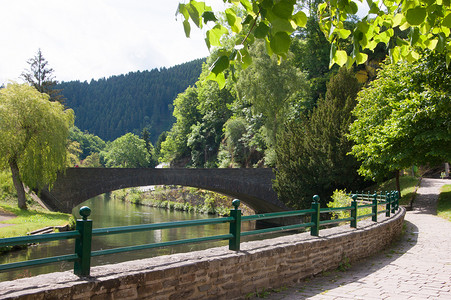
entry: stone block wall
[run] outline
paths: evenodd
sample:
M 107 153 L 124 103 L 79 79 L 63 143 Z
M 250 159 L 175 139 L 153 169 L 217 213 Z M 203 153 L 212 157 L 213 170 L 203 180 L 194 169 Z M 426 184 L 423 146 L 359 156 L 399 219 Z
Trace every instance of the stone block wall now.
M 356 230 L 347 225 L 320 230 L 320 237 L 312 237 L 308 232 L 264 240 L 242 243 L 240 252 L 231 251 L 226 247 L 221 247 L 187 253 L 163 256 L 92 268 L 90 278 L 79 278 L 69 271 L 48 274 L 0 283 L 0 299 L 185 299 L 244 299 L 248 294 L 265 289 L 288 286 L 310 276 L 336 268 L 344 261 L 353 262 L 378 252 L 392 243 L 402 232 L 405 211 L 402 207 L 393 217 L 386 218 L 379 214 L 380 222 L 374 223 L 369 220 L 360 221 Z

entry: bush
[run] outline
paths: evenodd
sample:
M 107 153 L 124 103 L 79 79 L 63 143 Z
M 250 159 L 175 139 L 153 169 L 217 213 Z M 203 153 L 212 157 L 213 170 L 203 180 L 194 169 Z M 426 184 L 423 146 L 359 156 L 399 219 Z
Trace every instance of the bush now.
M 332 201 L 331 201 L 327 203 L 327 207 L 332 208 L 344 207 L 348 207 L 351 206 L 352 199 L 346 192 L 346 190 L 335 190 L 333 193 L 332 197 Z M 350 211 L 338 211 L 336 212 L 332 212 L 332 219 L 336 219 L 349 218 L 350 216 Z M 358 210 L 358 216 L 362 215 L 369 214 L 372 212 L 371 208 L 361 208 L 359 209 Z

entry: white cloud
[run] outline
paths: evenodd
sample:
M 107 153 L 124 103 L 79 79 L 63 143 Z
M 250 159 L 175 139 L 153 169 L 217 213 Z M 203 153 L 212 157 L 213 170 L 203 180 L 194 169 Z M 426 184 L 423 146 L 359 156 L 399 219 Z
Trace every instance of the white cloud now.
M 165 66 L 170 66 L 208 55 L 208 51 L 203 41 L 202 31 L 192 29 L 190 40 L 185 37 L 181 22 L 176 22 L 175 14 L 179 0 L 158 1 L 154 0 L 48 0 L 16 0 L 12 1 L 0 0 L 0 38 L 2 46 L 0 48 L 0 85 L 9 79 L 17 80 L 24 69 L 28 67 L 26 61 L 35 55 L 40 47 L 44 56 L 55 71 L 54 75 L 60 81 L 96 79 L 102 77 Z

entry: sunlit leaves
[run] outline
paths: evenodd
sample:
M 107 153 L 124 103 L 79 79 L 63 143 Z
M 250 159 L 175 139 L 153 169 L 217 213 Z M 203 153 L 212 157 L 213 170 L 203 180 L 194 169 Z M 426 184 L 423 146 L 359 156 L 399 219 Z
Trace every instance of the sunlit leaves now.
M 188 20 L 184 20 L 183 23 L 184 31 L 187 38 L 191 37 L 190 36 L 190 33 L 191 27 Z
M 229 59 L 226 55 L 222 55 L 214 62 L 210 68 L 211 73 L 210 74 L 207 78 L 210 80 L 216 81 L 221 89 L 225 86 L 225 77 L 223 71 L 225 71 L 229 66 Z
M 74 117 L 72 110 L 65 110 L 63 105 L 57 102 L 50 102 L 47 94 L 40 93 L 36 89 L 25 84 L 11 83 L 5 88 L 0 90 L 0 167 L 8 166 L 11 160 L 16 160 L 20 172 L 20 176 L 24 183 L 33 188 L 51 183 L 56 179 L 57 172 L 65 168 L 66 162 L 66 148 L 69 129 L 73 124 Z
M 279 54 L 277 55 L 282 55 L 288 52 L 291 41 L 291 39 L 289 35 L 285 32 L 277 32 L 271 40 L 270 42 L 270 46 L 274 53 Z
M 277 16 L 284 19 L 289 19 L 291 16 L 293 12 L 294 7 L 294 3 L 290 3 L 289 1 L 280 1 L 274 5 L 272 9 L 272 12 Z
M 386 172 L 402 169 L 415 164 L 435 163 L 449 160 L 450 152 L 446 150 L 451 141 L 451 136 L 449 132 L 451 102 L 448 96 L 450 86 L 449 82 L 450 71 L 445 64 L 443 55 L 420 57 L 413 50 L 404 55 L 411 58 L 413 64 L 402 62 L 383 65 L 377 79 L 359 93 L 359 103 L 353 112 L 357 119 L 350 127 L 350 138 L 356 143 L 351 153 L 363 163 L 359 173 L 373 179 L 386 176 Z M 394 57 L 400 53 L 394 48 L 391 53 Z
M 419 25 L 424 22 L 424 21 L 426 17 L 426 9 L 423 7 L 417 7 L 407 10 L 406 14 L 406 18 L 407 22 L 411 25 Z
M 192 0 L 187 3 L 178 5 L 177 15 L 183 15 L 183 24 L 186 36 L 190 35 L 190 21 L 200 28 L 208 24 L 205 41 L 209 49 L 225 53 L 210 68 L 213 75 L 209 76 L 210 79 L 224 81 L 220 74 L 232 64 L 240 64 L 243 69 L 252 63 L 252 59 L 245 49 L 254 43 L 254 39 L 263 39 L 267 44 L 266 50 L 269 55 L 277 55 L 279 61 L 287 56 L 291 42 L 291 34 L 299 27 L 304 27 L 307 22 L 307 15 L 302 11 L 295 12 L 296 0 L 288 0 L 275 1 L 267 0 L 263 1 L 257 0 L 224 0 L 228 4 L 223 12 L 221 18 L 210 9 L 204 2 Z M 225 48 L 221 41 L 222 37 L 231 34 L 239 36 L 243 47 L 234 51 Z M 342 37 L 350 34 L 345 31 L 340 31 Z
M 229 8 L 230 9 L 226 9 L 225 13 L 228 24 L 231 28 L 233 32 L 237 33 L 241 32 L 242 28 L 242 27 L 241 23 L 242 19 L 236 15 L 236 14 L 233 10 Z
M 346 51 L 342 50 L 337 50 L 339 51 L 336 51 L 333 59 L 339 66 L 343 66 L 347 62 L 348 58 Z
M 292 18 L 296 25 L 300 27 L 305 27 L 307 23 L 307 18 L 306 14 L 302 11 L 300 11 L 293 15 L 293 18 Z
M 205 24 L 207 24 L 208 21 L 216 22 L 217 20 L 217 19 L 212 11 L 205 11 L 202 15 L 203 19 Z
M 451 12 L 448 12 L 448 13 L 444 19 L 442 23 L 442 26 L 446 26 L 447 28 L 451 28 Z
M 366 1 L 370 9 L 367 14 L 356 24 L 356 28 L 347 36 L 346 32 L 341 31 L 348 15 L 354 13 L 356 0 L 346 1 L 335 0 L 323 3 L 318 6 L 321 28 L 328 38 L 338 49 L 340 45 L 340 39 L 350 39 L 354 44 L 359 46 L 361 51 L 365 49 L 374 50 L 378 43 L 383 43 L 389 48 L 390 56 L 395 62 L 403 58 L 413 62 L 418 56 L 418 51 L 411 48 L 434 50 L 438 52 L 451 52 L 450 36 L 451 18 L 451 5 L 449 0 L 429 1 L 394 0 L 380 2 Z M 364 57 L 355 55 L 360 51 L 350 54 L 356 63 L 363 63 Z M 401 31 L 406 31 L 410 34 L 401 33 L 397 39 L 393 39 L 395 27 Z M 331 56 L 331 65 L 337 61 L 337 57 Z
M 223 55 L 222 55 L 215 61 L 210 69 L 211 72 L 217 75 L 225 70 L 229 67 L 229 60 L 227 56 Z
M 228 30 L 224 27 L 221 25 L 219 24 L 215 26 L 210 30 L 208 30 L 206 35 L 210 46 L 221 46 L 220 40 L 222 36 L 228 33 Z
M 263 22 L 260 22 L 258 26 L 256 28 L 254 32 L 254 36 L 257 38 L 265 38 L 267 35 L 269 31 L 270 27 Z

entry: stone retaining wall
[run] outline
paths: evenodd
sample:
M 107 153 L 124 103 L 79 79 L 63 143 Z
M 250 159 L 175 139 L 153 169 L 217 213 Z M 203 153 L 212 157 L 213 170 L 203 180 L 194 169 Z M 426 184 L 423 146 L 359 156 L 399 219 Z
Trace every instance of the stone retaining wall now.
M 288 286 L 302 279 L 327 270 L 335 269 L 344 261 L 352 262 L 371 255 L 383 249 L 393 242 L 402 232 L 405 209 L 401 208 L 393 217 L 386 218 L 379 214 L 380 222 L 374 223 L 369 220 L 360 221 L 356 230 L 347 225 L 320 230 L 320 237 L 313 237 L 308 233 L 296 234 L 267 240 L 242 243 L 240 252 L 229 251 L 227 246 L 181 254 L 169 255 L 117 264 L 91 268 L 91 278 L 80 279 L 70 271 L 47 274 L 18 280 L 0 283 L 0 299 L 185 299 L 244 299 L 248 294 L 265 289 Z

